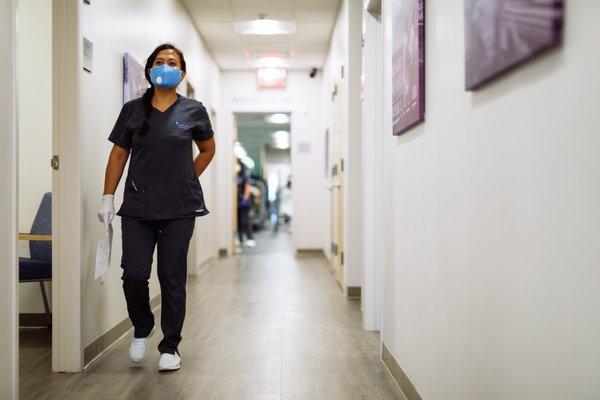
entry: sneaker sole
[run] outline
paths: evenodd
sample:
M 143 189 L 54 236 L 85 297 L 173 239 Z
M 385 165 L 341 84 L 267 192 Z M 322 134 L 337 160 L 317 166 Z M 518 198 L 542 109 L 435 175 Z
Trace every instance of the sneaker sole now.
M 175 366 L 177 367 L 165 368 L 159 368 L 158 371 L 161 372 L 166 372 L 175 371 L 180 369 L 180 365 Z

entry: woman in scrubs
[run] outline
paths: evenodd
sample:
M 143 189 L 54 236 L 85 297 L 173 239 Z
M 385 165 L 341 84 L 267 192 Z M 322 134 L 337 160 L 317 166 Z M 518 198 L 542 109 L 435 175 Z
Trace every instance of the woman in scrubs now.
M 129 168 L 124 184 L 124 200 L 117 214 L 121 217 L 123 253 L 121 262 L 123 287 L 129 316 L 134 327 L 134 337 L 130 347 L 130 357 L 135 362 L 144 362 L 148 355 L 148 339 L 155 330 L 154 316 L 150 307 L 148 281 L 150 276 L 154 250 L 157 246 L 157 271 L 161 289 L 161 327 L 164 337 L 157 347 L 161 354 L 158 369 L 164 371 L 180 369 L 180 356 L 178 351 L 185 314 L 187 263 L 187 252 L 196 217 L 208 214 L 198 178 L 207 167 L 215 154 L 215 146 L 211 124 L 206 109 L 200 102 L 177 95 L 176 88 L 186 74 L 186 63 L 182 52 L 170 44 L 163 44 L 155 49 L 146 61 L 145 74 L 150 85 L 143 97 L 130 101 L 123 106 L 108 140 L 114 144 L 109 157 L 105 176 L 104 193 L 98 215 L 101 222 L 109 224 L 115 214 L 114 195 L 129 157 Z M 201 153 L 193 159 L 193 142 Z

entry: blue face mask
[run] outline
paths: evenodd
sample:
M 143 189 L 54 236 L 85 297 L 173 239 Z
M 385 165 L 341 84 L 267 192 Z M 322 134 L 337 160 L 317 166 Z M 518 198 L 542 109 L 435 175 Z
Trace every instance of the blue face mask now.
M 153 84 L 161 88 L 174 88 L 178 86 L 181 81 L 182 71 L 178 68 L 172 67 L 165 64 L 151 68 L 150 73 L 151 80 Z

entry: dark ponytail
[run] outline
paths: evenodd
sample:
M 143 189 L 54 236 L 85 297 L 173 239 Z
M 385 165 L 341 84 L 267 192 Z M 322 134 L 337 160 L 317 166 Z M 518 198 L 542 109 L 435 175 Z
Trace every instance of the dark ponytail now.
M 141 134 L 146 134 L 149 128 L 148 122 L 152 111 L 152 100 L 154 93 L 154 85 L 152 82 L 149 71 L 152 67 L 157 56 L 162 50 L 173 50 L 180 57 L 181 68 L 182 72 L 186 73 L 186 62 L 182 51 L 177 48 L 173 45 L 168 43 L 164 43 L 156 48 L 147 59 L 145 67 L 145 76 L 151 87 L 147 89 L 142 97 L 142 100 L 144 107 L 145 116 L 143 124 L 140 131 Z

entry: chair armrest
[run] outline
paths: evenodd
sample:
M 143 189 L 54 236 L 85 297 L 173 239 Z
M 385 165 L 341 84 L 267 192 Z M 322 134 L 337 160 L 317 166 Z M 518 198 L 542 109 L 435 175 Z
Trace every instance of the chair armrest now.
M 19 233 L 19 240 L 24 240 L 24 241 L 28 240 L 41 241 L 51 241 L 52 239 L 52 235 L 44 235 L 25 233 Z

